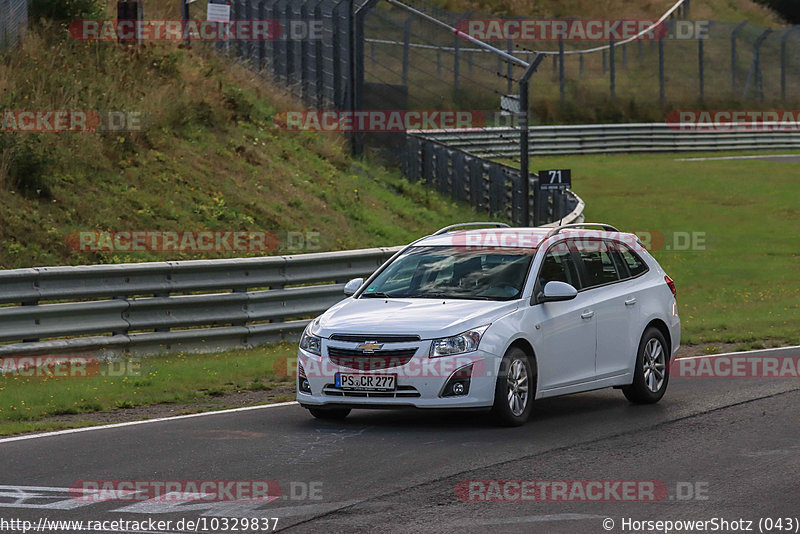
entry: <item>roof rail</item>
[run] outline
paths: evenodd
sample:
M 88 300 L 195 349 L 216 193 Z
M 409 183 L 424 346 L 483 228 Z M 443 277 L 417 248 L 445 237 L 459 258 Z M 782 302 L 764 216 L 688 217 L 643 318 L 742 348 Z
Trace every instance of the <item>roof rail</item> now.
M 462 227 L 481 226 L 488 226 L 500 228 L 510 228 L 510 225 L 505 223 L 495 222 L 471 222 L 469 223 L 463 223 L 451 225 L 441 229 L 432 235 L 437 236 L 442 235 L 447 233 L 454 229 Z
M 573 228 L 599 227 L 606 231 L 613 232 L 619 232 L 619 230 L 613 226 L 607 224 L 599 223 L 572 223 L 558 226 L 549 232 L 545 238 L 545 240 L 553 236 L 558 234 L 561 230 Z

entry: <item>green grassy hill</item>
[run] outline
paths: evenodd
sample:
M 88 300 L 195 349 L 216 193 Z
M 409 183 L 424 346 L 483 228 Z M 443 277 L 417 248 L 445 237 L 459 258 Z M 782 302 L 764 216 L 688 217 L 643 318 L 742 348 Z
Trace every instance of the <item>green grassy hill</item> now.
M 86 43 L 70 39 L 63 25 L 36 22 L 23 44 L 0 60 L 0 96 L 3 110 L 53 110 L 136 111 L 145 118 L 143 131 L 112 133 L 0 133 L 0 265 L 4 268 L 59 264 L 108 263 L 226 256 L 214 254 L 76 252 L 68 244 L 68 236 L 75 231 L 110 230 L 244 230 L 275 231 L 279 237 L 289 232 L 319 232 L 319 249 L 327 250 L 396 245 L 453 222 L 483 218 L 469 208 L 405 180 L 398 170 L 384 167 L 371 160 L 352 160 L 340 135 L 285 132 L 274 128 L 272 118 L 278 109 L 301 109 L 302 105 L 277 91 L 256 75 L 201 45 L 190 49 L 174 44 L 147 44 L 133 48 L 112 43 Z M 151 17 L 175 15 L 166 11 L 147 13 Z M 304 252 L 283 247 L 274 253 Z

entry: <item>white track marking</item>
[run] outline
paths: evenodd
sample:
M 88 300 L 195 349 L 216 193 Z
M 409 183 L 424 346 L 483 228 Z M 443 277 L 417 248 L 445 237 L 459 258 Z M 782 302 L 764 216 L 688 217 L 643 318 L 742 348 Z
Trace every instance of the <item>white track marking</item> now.
M 800 346 L 790 346 L 786 347 L 779 347 L 767 349 L 761 349 L 754 351 L 743 351 L 726 353 L 714 354 L 676 358 L 679 360 L 702 359 L 709 358 L 730 356 L 747 355 L 754 356 L 754 357 L 771 355 L 785 351 L 798 350 Z
M 36 434 L 30 434 L 0 439 L 0 444 L 10 442 L 78 433 L 92 431 L 116 428 L 183 419 L 241 412 L 298 405 L 296 401 L 286 402 L 214 411 L 153 419 L 103 425 L 77 428 Z
M 731 156 L 717 157 L 691 158 L 686 158 L 676 159 L 673 161 L 684 162 L 696 162 L 711 161 L 734 160 L 770 159 L 771 158 L 775 159 L 784 158 L 800 158 L 800 154 L 766 155 Z

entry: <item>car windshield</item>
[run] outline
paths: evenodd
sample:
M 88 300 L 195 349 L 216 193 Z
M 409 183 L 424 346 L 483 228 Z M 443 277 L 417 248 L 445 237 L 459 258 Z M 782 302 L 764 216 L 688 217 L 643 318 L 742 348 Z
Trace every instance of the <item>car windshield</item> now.
M 412 247 L 383 270 L 362 294 L 359 298 L 433 298 L 487 300 L 509 300 L 520 298 L 535 249 L 505 248 L 472 251 L 450 246 L 444 247 Z

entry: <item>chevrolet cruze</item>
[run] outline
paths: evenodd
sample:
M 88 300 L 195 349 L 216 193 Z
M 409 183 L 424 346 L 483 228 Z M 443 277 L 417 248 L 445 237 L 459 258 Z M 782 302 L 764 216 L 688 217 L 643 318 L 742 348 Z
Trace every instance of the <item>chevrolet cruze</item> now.
M 327 419 L 345 418 L 352 409 L 402 407 L 467 409 L 487 407 L 501 424 L 521 425 L 528 419 L 535 399 L 611 387 L 618 388 L 633 403 L 655 403 L 663 397 L 669 382 L 669 366 L 679 347 L 680 331 L 675 285 L 634 234 L 620 232 L 608 225 L 589 224 L 567 225 L 556 228 L 515 228 L 493 223 L 471 223 L 442 229 L 405 247 L 367 279 L 351 280 L 345 287 L 346 298 L 309 323 L 299 342 L 297 400 L 315 417 Z

